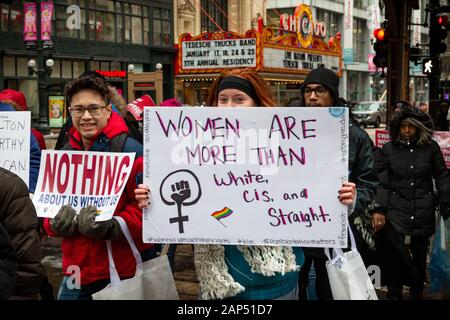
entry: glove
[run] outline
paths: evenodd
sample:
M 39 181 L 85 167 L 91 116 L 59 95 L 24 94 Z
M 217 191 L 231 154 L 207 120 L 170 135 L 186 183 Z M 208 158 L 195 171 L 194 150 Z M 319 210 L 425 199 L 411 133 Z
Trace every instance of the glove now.
M 105 221 L 96 222 L 95 219 L 97 215 L 97 210 L 95 206 L 89 206 L 80 210 L 78 225 L 79 232 L 91 238 L 109 240 L 113 240 L 121 236 L 121 231 L 119 223 L 114 219 L 109 220 Z
M 65 237 L 69 237 L 73 236 L 77 233 L 78 225 L 78 217 L 74 209 L 69 205 L 63 205 L 57 214 L 54 218 L 50 220 L 50 224 L 52 229 L 58 236 Z

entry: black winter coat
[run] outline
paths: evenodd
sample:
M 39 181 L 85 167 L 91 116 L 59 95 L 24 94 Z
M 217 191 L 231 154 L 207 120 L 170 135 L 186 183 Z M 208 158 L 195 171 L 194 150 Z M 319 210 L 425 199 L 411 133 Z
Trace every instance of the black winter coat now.
M 405 235 L 433 235 L 435 230 L 435 209 L 437 204 L 447 208 L 450 203 L 450 178 L 439 146 L 435 141 L 430 139 L 425 143 L 419 143 L 417 138 L 409 142 L 401 142 L 399 135 L 401 121 L 407 118 L 415 118 L 425 126 L 416 128 L 418 137 L 425 134 L 424 128 L 428 126 L 426 116 L 421 113 L 405 111 L 393 118 L 390 131 L 391 142 L 386 143 L 381 150 L 377 151 L 377 166 L 380 182 L 377 191 L 377 202 L 397 231 Z M 435 198 L 433 187 L 433 177 L 439 197 Z
M 16 175 L 0 167 L 0 219 L 8 233 L 17 256 L 18 262 L 18 266 L 12 298 L 17 299 L 30 299 L 37 298 L 44 272 L 41 262 L 41 244 L 37 229 L 37 215 L 33 204 L 29 196 L 28 189 L 25 183 Z
M 13 248 L 8 234 L 2 223 L 0 221 L 0 300 L 10 299 L 9 298 L 14 287 L 15 273 L 17 269 L 17 259 L 15 251 Z
M 355 209 L 349 218 L 349 222 L 357 241 L 358 247 L 361 241 L 358 236 L 357 231 L 353 223 L 354 219 L 363 213 L 365 208 L 374 200 L 378 181 L 377 173 L 375 167 L 375 163 L 373 151 L 373 142 L 365 131 L 354 125 L 350 125 L 349 132 L 349 161 L 348 165 L 349 173 L 349 181 L 356 184 L 357 194 Z M 305 248 L 303 250 L 305 255 L 326 260 L 326 257 L 322 248 Z

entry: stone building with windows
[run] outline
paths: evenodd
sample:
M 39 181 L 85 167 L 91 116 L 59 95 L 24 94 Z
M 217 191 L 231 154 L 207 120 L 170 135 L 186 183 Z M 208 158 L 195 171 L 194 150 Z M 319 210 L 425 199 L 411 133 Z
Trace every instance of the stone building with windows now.
M 249 1 L 233 0 L 176 0 L 174 3 L 174 12 L 175 16 L 174 21 L 174 39 L 177 47 L 179 36 L 186 33 L 193 35 L 199 35 L 204 32 L 230 31 L 242 34 L 248 30 L 257 26 L 257 17 L 260 16 L 265 20 L 267 0 L 253 0 Z M 175 81 L 175 95 L 182 101 L 189 104 L 200 104 L 205 101 L 208 94 L 208 89 L 215 76 L 209 75 L 197 77 L 187 77 L 181 81 Z M 190 97 L 185 96 L 186 86 L 194 93 Z
M 370 100 L 381 97 L 386 85 L 385 81 L 374 72 L 370 73 L 368 57 L 372 50 L 372 45 L 371 40 L 375 22 L 373 12 L 371 5 L 379 1 L 365 0 L 305 0 L 301 2 L 310 5 L 314 15 L 318 21 L 322 21 L 326 23 L 326 32 L 332 35 L 338 33 L 342 33 L 341 42 L 343 49 L 343 54 L 344 62 L 340 88 L 340 95 L 350 101 L 359 101 Z M 279 18 L 278 13 L 285 13 L 292 14 L 297 6 L 297 1 L 285 0 L 273 0 L 269 2 L 267 10 L 267 17 L 269 25 L 278 23 Z M 352 8 L 353 14 L 351 24 L 348 25 L 352 33 L 351 41 L 346 45 L 346 35 L 348 38 L 348 33 L 344 31 L 345 9 L 346 2 L 352 3 Z M 350 57 L 345 57 L 345 47 L 351 48 Z
M 22 91 L 26 95 L 33 120 L 39 117 L 38 81 L 45 80 L 45 95 L 56 96 L 63 94 L 63 89 L 66 82 L 89 70 L 98 70 L 104 73 L 110 83 L 127 97 L 127 74 L 131 67 L 134 72 L 146 72 L 155 71 L 155 66 L 159 63 L 163 65 L 164 83 L 164 98 L 173 97 L 173 62 L 176 51 L 174 47 L 173 0 L 125 0 L 53 0 L 52 33 L 53 48 L 40 50 L 39 43 L 37 48 L 26 49 L 23 36 L 24 18 L 24 0 L 13 0 L 11 4 L 0 4 L 0 89 L 10 88 Z M 28 66 L 29 60 L 42 61 L 53 60 L 54 64 L 51 71 L 38 77 Z M 50 68 L 42 66 L 36 66 L 45 70 Z

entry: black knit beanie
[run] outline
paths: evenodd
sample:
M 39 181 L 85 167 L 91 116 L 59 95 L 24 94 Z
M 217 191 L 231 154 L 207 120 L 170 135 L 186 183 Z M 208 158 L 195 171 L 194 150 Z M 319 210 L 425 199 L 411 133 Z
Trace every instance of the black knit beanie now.
M 304 98 L 304 92 L 306 85 L 311 84 L 320 84 L 326 87 L 331 91 L 334 102 L 339 98 L 339 79 L 335 72 L 331 70 L 324 67 L 319 67 L 311 71 L 310 71 L 301 87 L 301 94 Z

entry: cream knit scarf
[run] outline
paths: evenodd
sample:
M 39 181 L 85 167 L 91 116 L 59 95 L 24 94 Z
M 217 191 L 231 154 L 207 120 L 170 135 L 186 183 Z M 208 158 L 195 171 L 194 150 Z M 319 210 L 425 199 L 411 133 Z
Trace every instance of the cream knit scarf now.
M 212 299 L 222 299 L 235 296 L 246 289 L 240 283 L 236 282 L 228 272 L 228 268 L 225 262 L 224 252 L 225 248 L 221 245 L 194 245 L 194 261 L 203 299 L 207 300 Z M 274 276 L 277 271 L 283 275 L 287 272 L 296 271 L 300 269 L 296 264 L 295 255 L 291 247 L 257 246 L 245 246 L 237 245 L 238 250 L 242 252 L 245 260 L 248 262 L 252 272 L 261 274 L 265 276 Z

